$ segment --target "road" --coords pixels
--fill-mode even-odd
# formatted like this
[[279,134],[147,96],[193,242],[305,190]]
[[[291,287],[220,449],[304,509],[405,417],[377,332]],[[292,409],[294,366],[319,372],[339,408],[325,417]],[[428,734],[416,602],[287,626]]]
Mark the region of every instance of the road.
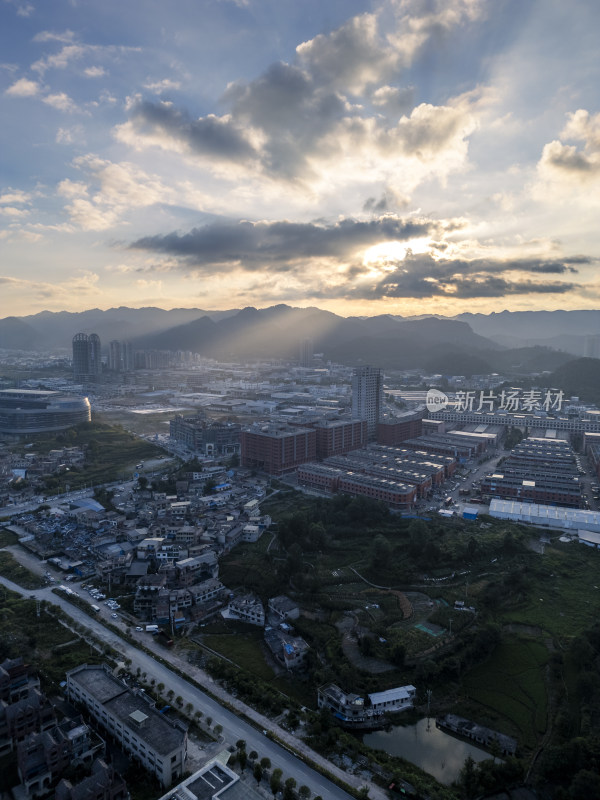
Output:
[[[145,646],[156,648],[157,652],[185,674],[209,690],[217,699],[212,697],[180,676],[149,654],[131,644],[80,609],[47,588],[36,590],[26,590],[0,575],[0,583],[23,596],[40,598],[59,606],[76,622],[90,629],[95,637],[122,654],[123,660],[130,659],[133,673],[138,669],[147,675],[147,681],[152,678],[183,698],[183,706],[189,703],[206,717],[210,717],[223,728],[222,736],[225,742],[233,744],[240,739],[246,740],[248,752],[256,750],[260,758],[268,757],[274,766],[283,769],[283,779],[293,777],[299,785],[306,784],[314,794],[333,800],[347,800],[351,796],[307,765],[296,756],[263,734],[262,730],[268,730],[287,745],[347,783],[358,788],[368,784],[370,797],[376,800],[387,798],[387,793],[379,787],[354,776],[337,767],[312,750],[294,736],[226,692],[204,671],[185,662],[174,653],[163,648],[150,636],[144,633],[137,634]],[[229,703],[237,713],[232,712],[220,704],[219,700]],[[258,729],[238,715],[243,713],[257,725]]]

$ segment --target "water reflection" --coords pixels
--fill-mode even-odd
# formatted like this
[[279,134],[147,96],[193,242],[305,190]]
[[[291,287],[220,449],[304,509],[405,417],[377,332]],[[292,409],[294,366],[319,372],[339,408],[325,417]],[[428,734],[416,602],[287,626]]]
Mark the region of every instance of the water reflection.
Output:
[[435,726],[435,721],[432,717],[428,725],[428,719],[424,718],[412,726],[397,726],[385,731],[377,731],[363,736],[363,742],[371,748],[383,750],[391,755],[399,756],[416,765],[436,778],[440,783],[449,784],[457,778],[466,758],[470,755],[476,762],[491,758],[490,754],[466,742],[449,735]]

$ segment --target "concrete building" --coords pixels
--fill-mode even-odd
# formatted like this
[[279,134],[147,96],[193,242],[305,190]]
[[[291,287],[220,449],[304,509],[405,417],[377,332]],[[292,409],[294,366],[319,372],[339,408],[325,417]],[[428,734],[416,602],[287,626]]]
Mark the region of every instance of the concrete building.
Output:
[[240,442],[241,426],[236,423],[210,423],[205,419],[199,416],[184,417],[177,414],[170,422],[170,438],[183,444],[192,451],[200,453],[208,457],[218,455],[227,455],[240,454]]
[[73,375],[75,380],[92,381],[102,374],[101,349],[101,344],[99,336],[94,333],[88,335],[84,333],[78,333],[73,337],[72,344],[73,366]]
[[248,468],[260,470],[276,476],[294,471],[298,466],[316,459],[316,431],[312,429],[272,423],[258,426],[242,431],[241,436],[241,465]]
[[263,795],[256,790],[250,783],[242,782],[237,774],[227,766],[222,757],[218,757],[213,759],[192,775],[165,794],[160,800],[264,800]]
[[156,710],[153,701],[144,694],[132,691],[122,682],[114,677],[106,665],[82,665],[67,673],[67,691],[70,701],[86,707],[91,717],[111,735],[131,757],[137,760],[166,787],[183,775],[187,758],[187,730],[182,722],[164,716]]
[[382,416],[384,404],[383,397],[383,371],[379,368],[366,365],[354,368],[352,376],[352,415],[353,419],[367,420],[367,433],[369,440],[375,440],[377,431],[377,426]]
[[265,621],[265,615],[264,608],[259,598],[252,595],[244,595],[231,600],[226,611],[226,615],[232,618],[262,627],[264,627]]

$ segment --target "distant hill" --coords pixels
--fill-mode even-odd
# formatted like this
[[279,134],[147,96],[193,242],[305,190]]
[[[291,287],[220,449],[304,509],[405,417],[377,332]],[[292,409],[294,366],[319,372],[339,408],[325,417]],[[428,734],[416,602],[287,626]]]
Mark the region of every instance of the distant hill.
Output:
[[493,351],[501,347],[490,340],[474,334],[467,324],[459,321],[430,318],[413,321],[400,320],[387,316],[368,318],[351,317],[346,318],[315,308],[300,309],[284,305],[279,305],[264,309],[246,308],[228,318],[214,322],[206,317],[150,336],[141,337],[135,341],[135,346],[165,349],[190,349],[203,355],[225,360],[253,357],[297,358],[302,339],[312,339],[315,352],[322,352],[327,359],[352,364],[364,362],[375,363],[383,367],[401,369],[423,365],[433,352],[461,351],[469,354],[483,349]]
[[600,310],[569,310],[541,311],[495,312],[489,314],[480,314],[464,313],[454,318],[467,322],[476,333],[509,347],[517,347],[543,345],[565,350],[576,355],[583,355],[586,336],[600,334]]
[[0,320],[0,349],[17,350],[24,350],[29,351],[43,348],[44,342],[42,334],[32,326],[17,317],[8,317]]
[[579,358],[571,361],[559,367],[547,378],[546,385],[564,391],[566,397],[577,396],[584,401],[594,403],[600,403],[600,359],[590,358]]
[[[176,325],[197,319],[210,313],[215,319],[221,319],[238,311],[225,311],[207,312],[200,309],[174,309],[168,310],[152,307],[136,309],[120,307],[106,310],[92,309],[81,312],[52,312],[46,311],[33,315],[20,318],[22,322],[30,326],[37,332],[42,342],[39,346],[45,349],[64,348],[70,349],[73,336],[78,332],[99,334],[104,351],[107,348],[109,341],[115,339],[127,341],[145,335],[168,329]],[[25,335],[20,344],[15,345],[16,349],[38,349],[38,345],[28,346],[29,341]]]
[[[251,307],[218,311],[195,309],[126,308],[92,309],[82,312],[45,312],[21,318],[8,317],[0,321],[0,347],[25,350],[70,349],[72,338],[78,332],[99,333],[104,354],[111,339],[130,341],[138,349],[187,350],[223,360],[255,358],[296,359],[302,339],[312,339],[315,352],[322,352],[326,359],[348,364],[372,363],[390,369],[420,368],[444,374],[472,374],[492,371],[513,374],[555,370],[573,358],[573,353],[583,346],[584,337],[600,329],[600,311],[504,312],[489,314],[463,314],[456,318],[423,315],[409,318],[386,314],[369,317],[344,317],[315,307],[297,308],[282,304],[262,309]],[[538,344],[568,341],[571,349],[559,350]]]

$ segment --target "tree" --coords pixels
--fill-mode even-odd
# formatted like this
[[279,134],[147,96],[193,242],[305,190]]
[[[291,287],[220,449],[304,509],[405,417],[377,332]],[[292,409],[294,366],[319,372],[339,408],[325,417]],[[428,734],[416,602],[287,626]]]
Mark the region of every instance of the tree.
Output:
[[245,750],[246,748],[246,741],[242,739],[241,739],[236,742],[236,748],[239,750]]
[[273,772],[271,776],[270,783],[270,788],[272,793],[274,797],[280,789],[281,785],[282,769],[276,768]]
[[247,761],[247,754],[245,750],[246,749],[242,749],[238,751],[238,760],[242,771],[244,771]]
[[260,760],[260,764],[264,771],[265,770],[270,769],[271,765],[271,761],[268,757],[264,757]]
[[254,764],[253,773],[253,775],[258,785],[261,782],[263,774],[263,769],[260,764],[258,762]]
[[258,753],[254,750],[250,752],[248,757],[251,761],[255,761],[257,759],[258,755]]
[[301,785],[298,790],[299,797],[303,799],[301,800],[308,800],[311,794],[311,791],[308,786],[304,785]]
[[185,707],[185,711],[188,716],[190,716],[193,710],[193,706],[191,702],[188,702]]
[[294,790],[297,784],[296,780],[292,776],[286,779],[284,786],[284,800],[293,800],[295,794]]

